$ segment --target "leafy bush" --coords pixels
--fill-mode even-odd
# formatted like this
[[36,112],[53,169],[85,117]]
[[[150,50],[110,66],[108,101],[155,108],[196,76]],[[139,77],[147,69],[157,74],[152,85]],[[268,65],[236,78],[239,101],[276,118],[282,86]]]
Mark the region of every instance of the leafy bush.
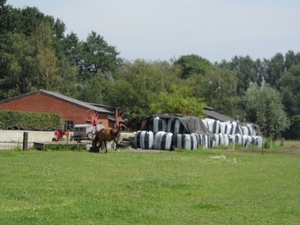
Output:
[[47,144],[45,147],[45,151],[86,151],[86,147],[85,144],[71,144],[65,143],[67,144]]
[[39,129],[50,127],[61,128],[63,127],[63,122],[61,117],[59,114],[43,113],[24,112],[14,111],[8,111],[2,110],[4,111],[0,111],[0,127],[6,128],[10,126],[25,127],[33,127]]

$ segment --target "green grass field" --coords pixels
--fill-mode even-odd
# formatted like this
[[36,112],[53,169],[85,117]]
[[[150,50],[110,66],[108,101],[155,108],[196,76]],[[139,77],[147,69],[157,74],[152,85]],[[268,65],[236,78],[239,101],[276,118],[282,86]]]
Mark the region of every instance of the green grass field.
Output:
[[165,152],[125,152],[96,153],[69,151],[0,151],[0,224],[52,224],[81,224],[85,225],[100,224],[251,224],[300,224],[300,154],[277,154],[237,153],[224,150],[205,150]]

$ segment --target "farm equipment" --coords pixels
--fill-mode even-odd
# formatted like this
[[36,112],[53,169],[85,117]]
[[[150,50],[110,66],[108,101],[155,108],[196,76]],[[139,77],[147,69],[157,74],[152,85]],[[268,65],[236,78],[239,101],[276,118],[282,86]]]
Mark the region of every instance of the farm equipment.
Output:
[[79,142],[82,140],[93,140],[96,133],[100,130],[104,128],[104,125],[100,124],[99,125],[98,116],[98,112],[94,110],[90,109],[89,111],[88,109],[87,115],[91,118],[85,118],[87,124],[78,124],[74,126],[74,134],[71,139]]
[[[93,140],[95,136],[96,133],[100,130],[105,128],[104,125],[100,124],[98,118],[98,111],[96,111],[92,109],[88,110],[85,118],[86,124],[78,124],[74,126],[74,135],[70,139],[76,141],[80,142],[82,140]],[[116,129],[117,129],[121,131],[128,128],[123,124],[125,123],[127,119],[123,119],[123,114],[119,116],[119,112],[117,107],[116,109],[115,115],[116,121]]]
[[67,130],[55,130],[54,132],[55,136],[56,137],[51,140],[54,141],[62,141],[64,136],[66,136],[68,139],[69,135],[69,131]]
[[119,116],[119,111],[117,107],[116,110],[116,116],[115,114],[116,120],[116,128],[121,131],[123,131],[123,129],[127,129],[127,128],[124,124],[127,120],[128,119],[123,119],[124,114],[120,115]]
[[98,125],[94,126],[90,124],[78,124],[74,126],[74,134],[71,139],[75,141],[81,142],[79,141],[84,140],[93,140],[95,134],[95,130],[100,130],[104,128],[105,127],[101,124],[96,124]]

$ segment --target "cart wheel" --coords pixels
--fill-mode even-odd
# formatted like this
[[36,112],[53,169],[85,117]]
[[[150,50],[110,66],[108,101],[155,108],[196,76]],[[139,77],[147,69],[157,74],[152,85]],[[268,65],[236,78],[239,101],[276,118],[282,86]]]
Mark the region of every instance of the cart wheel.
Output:
[[92,140],[93,138],[93,133],[92,132],[88,132],[87,135],[88,139]]

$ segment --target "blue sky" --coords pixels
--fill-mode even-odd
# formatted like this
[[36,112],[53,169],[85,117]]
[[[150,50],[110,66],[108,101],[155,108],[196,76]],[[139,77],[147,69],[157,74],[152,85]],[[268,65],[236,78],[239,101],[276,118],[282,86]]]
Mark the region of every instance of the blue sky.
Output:
[[235,56],[244,56],[248,55],[253,59],[270,59],[277,53],[285,54],[289,50],[300,53],[300,0],[190,0],[66,0],[53,0],[49,1],[35,0],[7,0],[7,4],[11,5],[16,8],[21,8],[25,6],[36,7],[43,13],[61,19],[67,27],[66,35],[72,31],[77,34],[80,40],[85,40],[92,30],[103,37],[106,41],[120,52],[120,56],[128,60],[142,59],[154,61],[176,59],[183,55],[195,54],[207,59],[213,63],[224,59],[228,61]]

